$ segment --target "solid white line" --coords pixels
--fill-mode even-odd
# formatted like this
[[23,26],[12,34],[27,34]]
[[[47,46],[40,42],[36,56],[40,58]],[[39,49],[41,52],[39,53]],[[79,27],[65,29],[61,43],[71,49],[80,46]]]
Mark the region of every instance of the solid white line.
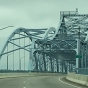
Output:
[[64,76],[59,78],[58,78],[60,82],[64,83],[71,86],[78,88],[82,88],[81,87],[75,86],[66,82],[64,82],[60,79],[66,76]]
[[25,82],[26,81],[22,82],[25,83]]
[[22,87],[25,88],[27,87]]

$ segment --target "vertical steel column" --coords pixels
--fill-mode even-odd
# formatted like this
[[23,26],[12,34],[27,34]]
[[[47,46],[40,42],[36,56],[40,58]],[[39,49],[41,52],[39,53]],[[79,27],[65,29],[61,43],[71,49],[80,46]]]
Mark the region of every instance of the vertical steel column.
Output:
[[69,61],[67,61],[67,72],[69,72]]
[[38,56],[40,69],[41,73],[43,70],[43,62],[41,56],[40,52],[39,54],[38,52]]
[[49,59],[47,55],[47,71],[49,71]]
[[[86,58],[87,56],[86,60],[87,62],[85,62],[88,63],[88,41],[87,40],[86,49],[86,55],[87,53]],[[87,68],[88,68],[88,64],[87,64]]]
[[37,57],[36,55],[38,66],[38,72],[40,70],[39,63],[38,52],[37,53]]
[[48,71],[48,59],[46,54],[45,54],[46,66],[46,71]]
[[23,58],[20,58],[20,71],[21,69],[21,59]]
[[48,58],[48,71],[50,71],[50,64],[49,55]]
[[42,58],[42,63],[43,61],[42,66],[43,71],[46,71],[44,69],[44,65],[43,54],[41,52]]
[[51,44],[50,47],[50,60],[51,68],[51,72],[53,72],[53,66],[52,62],[51,51]]
[[55,67],[54,62],[54,58],[52,58],[52,72],[54,72],[54,65]]
[[65,61],[63,59],[63,73],[65,73]]
[[61,60],[58,60],[59,66],[59,72],[61,72]]
[[57,61],[55,57],[55,70],[57,73]]
[[65,60],[65,68],[64,66],[65,70],[65,73],[67,73],[67,64]]
[[46,71],[46,66],[45,55],[44,48],[44,44],[43,47],[43,54],[42,52],[43,57],[44,67],[44,71]]
[[38,71],[38,62],[37,57],[37,53],[35,51],[34,56],[36,65],[35,70]]
[[56,59],[54,58],[53,57],[54,61],[54,72],[56,72]]
[[81,68],[84,68],[84,43],[82,46],[82,55],[81,64]]
[[69,73],[70,71],[70,61],[68,61],[69,63]]
[[52,72],[54,72],[54,58],[52,56]]
[[50,72],[52,72],[51,67],[52,69],[51,64],[51,57],[49,55],[49,61],[50,67],[49,65]]
[[36,72],[36,63],[35,58],[35,54],[33,52],[32,63],[34,72],[35,70]]
[[[20,58],[20,48],[19,51],[19,70],[21,70],[20,63],[21,65]],[[19,47],[20,45],[20,32],[19,34]]]
[[43,51],[43,57],[44,67],[44,71],[46,71],[46,64],[45,57],[45,53]]
[[[29,67],[30,65],[29,64],[30,64],[30,59],[32,59],[32,58],[30,58],[30,53],[31,51],[29,52],[29,64],[28,64],[28,70],[29,70]],[[29,45],[30,45],[30,38],[29,38]],[[32,70],[32,64],[31,64],[31,70]],[[30,46],[29,46],[29,50],[30,50]],[[31,49],[31,50],[33,50]],[[31,63],[32,63],[32,62]]]
[[[8,52],[7,54],[7,71],[8,69]],[[7,53],[8,51],[8,42],[7,44]]]
[[62,65],[62,74],[63,72],[63,60],[61,61]]
[[[86,52],[85,53],[84,57],[85,61],[85,68],[87,68],[87,63]],[[85,47],[85,52],[86,50],[86,45]]]
[[35,63],[36,65],[35,55],[34,51],[36,51],[34,49],[34,45],[36,40],[34,39],[31,40],[31,44],[30,48],[31,46],[30,57],[32,59],[32,63],[33,65],[32,66],[34,67],[33,70],[37,70],[36,69]]
[[58,58],[56,58],[57,70],[58,73],[59,71],[59,63]]
[[51,72],[53,72],[52,60],[51,56],[50,58],[50,62],[51,66]]
[[49,63],[48,61],[49,67],[48,66],[49,73],[51,68],[50,58],[49,56],[48,59]]
[[41,66],[42,72],[43,70],[43,59],[42,57]]
[[[25,70],[25,49],[24,51],[24,72]],[[24,46],[25,46],[25,37],[24,39]],[[24,34],[25,36],[25,33]],[[25,47],[24,47],[24,48],[25,48]]]
[[39,64],[39,70],[42,71],[41,66],[41,61],[39,53],[38,52],[38,56]]
[[71,71],[73,71],[73,70],[72,67],[73,69],[72,61],[71,62]]
[[[14,51],[13,52],[13,72],[14,70]],[[14,46],[15,45],[13,44],[13,50],[14,50]],[[14,36],[15,36],[14,34],[13,38],[14,39]],[[13,41],[13,42],[14,43],[14,40]]]

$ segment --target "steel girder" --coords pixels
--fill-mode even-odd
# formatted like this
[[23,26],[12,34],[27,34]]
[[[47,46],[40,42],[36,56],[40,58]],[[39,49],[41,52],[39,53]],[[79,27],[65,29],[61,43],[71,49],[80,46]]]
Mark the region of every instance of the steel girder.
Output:
[[[13,32],[6,41],[4,45],[1,50],[0,55],[0,59],[3,55],[7,54],[7,58],[8,57],[8,53],[10,53],[18,50],[23,49],[31,53],[30,58],[33,58],[33,55],[34,51],[38,50],[40,48],[35,48],[37,47],[35,42],[37,41],[35,40],[39,40],[42,39],[40,40],[49,39],[49,40],[53,39],[56,34],[57,30],[53,27],[49,27],[51,28],[37,29],[31,29],[19,28],[14,31]],[[31,44],[26,45],[22,46],[20,46],[20,39],[27,38],[27,37],[31,40]],[[9,43],[15,45],[13,46],[17,46],[19,48],[8,51],[7,49],[7,52],[4,52],[7,47],[8,49],[8,45]],[[35,63],[36,65],[34,66],[37,66],[33,69],[38,69],[38,66],[39,62],[35,53],[34,57],[35,59],[33,60],[37,63]],[[13,41],[15,40],[19,40],[19,44],[15,44]],[[19,35],[19,38],[16,38],[14,37],[16,34]],[[27,49],[26,50],[27,47],[31,47]],[[22,37],[20,37],[21,34]],[[23,34],[24,33],[26,34]],[[20,59],[20,56],[19,57]]]
[[[30,57],[32,60],[35,72],[36,71],[47,71],[56,72],[54,71],[60,72],[61,69],[59,68],[62,68],[62,72],[68,68],[65,68],[66,64],[71,64],[75,65],[77,61],[75,63],[76,56],[74,59],[74,56],[72,61],[71,63],[71,59],[67,59],[63,60],[61,58],[57,58],[59,52],[61,51],[65,51],[67,53],[69,51],[75,52],[75,50],[77,55],[78,50],[77,45],[78,47],[77,42],[78,42],[77,39],[80,39],[80,41],[79,41],[81,46],[80,47],[80,54],[82,54],[83,62],[80,62],[80,60],[77,60],[84,66],[85,64],[83,63],[85,59],[87,61],[88,56],[88,52],[87,54],[88,46],[87,40],[88,32],[88,14],[78,14],[78,13],[77,9],[76,11],[61,11],[60,14],[60,22],[56,30],[54,27],[53,27],[41,29],[31,29],[19,28],[14,31],[7,40],[3,47],[1,53],[0,52],[0,57],[1,59],[2,55],[15,51],[21,49],[23,49],[31,53]],[[27,45],[26,45],[23,47],[12,42],[14,40],[25,38],[27,37],[31,40],[31,44]],[[5,53],[4,52],[5,49],[8,44],[9,43],[13,44],[17,46],[18,46],[18,48],[11,51],[9,51]],[[16,34],[18,34],[24,36],[22,37],[12,39],[12,37]],[[26,35],[21,34],[21,32],[24,32]],[[31,47],[28,49],[25,48],[29,46]],[[55,70],[55,65],[56,67],[57,70]],[[80,43],[84,43],[82,44]],[[85,43],[85,46],[84,44]]]
[[[25,49],[23,48],[28,46],[21,47],[20,46],[15,44],[10,41],[15,40],[23,38],[29,37],[32,42],[33,39],[38,40],[39,39],[43,39],[47,38],[49,33],[53,31],[55,31],[51,34],[56,34],[56,29],[53,27],[49,28],[41,29],[31,29],[19,28],[14,31],[13,32],[8,38],[5,43],[1,50],[0,55],[0,59],[2,55],[7,54],[5,53],[4,52],[4,51],[8,43],[11,43],[19,47],[17,50],[20,49]],[[23,36],[25,37],[16,38],[12,39],[12,37],[16,34],[18,34]],[[22,32],[26,33],[26,35],[20,34]],[[56,35],[54,35],[49,38],[52,38]],[[30,45],[32,44],[28,45],[29,46],[32,46]],[[39,35],[43,34],[42,35],[42,36]],[[47,29],[47,33],[46,31]],[[9,53],[8,51],[7,53]],[[15,50],[14,49],[14,51],[15,51]],[[12,51],[11,50],[11,52],[12,52]],[[30,51],[29,50],[29,52],[30,52]]]
[[[79,45],[77,45],[77,42],[79,41],[77,41],[80,37],[80,43],[81,45],[81,42],[85,43],[87,41],[87,37],[88,33],[87,35],[88,29],[88,15],[86,14],[78,14],[78,11],[62,11],[61,14],[60,18],[60,22],[57,29],[58,30],[56,36],[51,40],[46,39],[44,40],[39,40],[35,42],[37,43],[39,48],[41,49],[37,51],[40,52],[45,52],[50,58],[49,52],[50,54],[53,50],[54,56],[56,52],[56,51],[65,50],[72,50],[76,51],[76,55],[78,51],[78,48],[77,48]],[[79,59],[78,63],[75,59],[77,58],[75,57],[72,63],[70,60],[68,60],[67,59],[67,63],[71,64],[76,64],[76,62],[79,64],[81,64],[81,62]],[[87,44],[85,45],[86,47],[85,51],[86,53],[87,51]],[[82,46],[80,46],[80,53],[81,52]],[[87,55],[85,52],[84,56],[85,57],[87,57]],[[53,59],[55,56],[53,57],[52,55]],[[84,54],[84,51],[82,51],[83,52]],[[70,63],[68,62],[69,61],[70,61]],[[81,53],[79,54],[81,55]],[[52,68],[52,65],[51,66]],[[62,67],[63,69],[63,66]]]

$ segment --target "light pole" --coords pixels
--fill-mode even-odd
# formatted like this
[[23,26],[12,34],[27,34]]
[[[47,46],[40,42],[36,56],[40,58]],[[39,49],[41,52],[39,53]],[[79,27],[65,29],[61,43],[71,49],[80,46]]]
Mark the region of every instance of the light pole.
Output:
[[[8,26],[0,29],[1,30],[3,30],[10,27],[15,27],[13,26]],[[11,54],[7,55],[7,71],[8,69],[8,56]]]
[[77,55],[78,57],[76,59],[76,67],[77,69],[80,68],[80,64],[81,66],[80,61],[80,25],[78,31],[78,32],[77,45]]
[[23,58],[27,56],[22,56],[24,57],[21,57],[19,61],[20,61],[19,63],[20,65],[19,71],[20,70],[21,72],[21,60]]
[[[31,62],[31,59],[29,58],[29,61],[28,61],[28,71],[30,71],[31,72],[32,69],[32,62]],[[30,67],[30,70],[29,67]],[[31,67],[30,66],[31,66]]]
[[0,29],[1,30],[11,27],[15,27],[13,26],[8,26]]
[[8,69],[8,56],[12,54],[13,53],[7,55],[7,71]]

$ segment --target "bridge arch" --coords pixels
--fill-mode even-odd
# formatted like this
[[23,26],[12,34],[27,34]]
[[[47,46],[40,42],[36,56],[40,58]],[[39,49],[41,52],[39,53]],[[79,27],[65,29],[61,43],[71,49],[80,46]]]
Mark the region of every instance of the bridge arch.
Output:
[[[87,60],[88,54],[87,52],[88,48],[88,43],[87,39],[88,33],[87,35],[88,29],[88,16],[87,14],[81,15],[83,14],[78,14],[78,12],[76,11],[61,11],[60,14],[60,22],[57,29],[54,28],[54,27],[39,29],[31,29],[19,28],[14,31],[9,37],[6,41],[4,45],[4,47],[2,47],[2,50],[0,54],[0,59],[2,56],[3,55],[12,52],[16,50],[22,49],[26,50],[31,53],[31,58],[35,58],[33,59],[32,59],[35,64],[34,70],[37,71],[49,71],[54,72],[55,67],[56,65],[57,71],[57,72],[61,72],[58,70],[63,69],[62,72],[65,70],[67,70],[67,68],[65,68],[66,64],[70,64],[75,65],[71,62],[70,62],[63,60],[57,59],[56,54],[57,53],[61,51],[61,52],[66,50],[66,52],[73,50],[75,50],[77,55],[82,55],[82,61],[75,57],[76,62],[75,67],[76,65],[78,69],[79,67],[79,63],[81,67],[84,66],[86,67],[87,65],[87,63],[84,63],[84,61],[85,59],[88,63],[88,58]],[[18,49],[4,53],[4,51],[6,47],[8,44],[9,43],[14,44],[10,41],[12,40],[16,40],[11,38],[16,34],[22,35],[25,37],[18,38],[16,39],[26,38],[26,37],[30,38],[31,44],[27,45],[23,47],[22,47],[19,45],[13,44],[19,47],[18,48]],[[29,50],[24,47],[27,47],[30,46]],[[24,32],[26,35],[21,34],[21,32]],[[70,59],[69,59],[70,61],[72,60]],[[61,69],[60,67],[61,65]],[[84,41],[85,40],[87,41]]]

